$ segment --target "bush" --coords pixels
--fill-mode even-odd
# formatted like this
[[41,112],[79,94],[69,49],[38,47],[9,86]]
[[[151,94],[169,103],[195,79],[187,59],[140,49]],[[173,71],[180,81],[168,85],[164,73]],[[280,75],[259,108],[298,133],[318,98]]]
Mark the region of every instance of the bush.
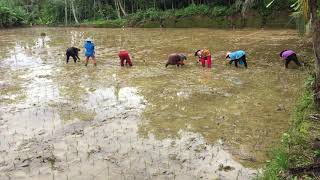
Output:
[[156,20],[160,19],[162,15],[162,11],[158,10],[154,8],[150,8],[146,10],[144,17],[147,18],[151,19],[152,20]]
[[137,23],[147,20],[155,21],[160,20],[166,19],[172,17],[187,17],[200,15],[212,17],[216,17],[227,16],[234,13],[235,10],[226,6],[216,6],[210,7],[207,5],[197,5],[193,4],[183,9],[172,10],[174,9],[164,11],[154,8],[150,8],[144,11],[142,10],[137,11],[136,13],[130,14],[127,18],[131,25],[135,25]]
[[228,7],[224,6],[214,6],[211,11],[211,15],[216,17],[220,16],[224,16],[228,15]]
[[64,1],[46,1],[48,2],[44,4],[44,8],[41,11],[39,16],[33,18],[37,19],[36,23],[39,24],[45,24],[49,25],[50,24],[61,23],[65,21],[65,15],[64,11],[65,7]]
[[175,16],[175,11],[173,10],[166,10],[168,11],[163,11],[162,14],[162,18],[167,18]]
[[0,27],[5,27],[16,26],[24,24],[24,20],[25,14],[23,10],[19,8],[17,8],[13,9],[0,4]]
[[178,17],[186,17],[196,15],[205,15],[209,14],[210,10],[209,6],[205,5],[197,5],[193,4],[183,9],[177,10],[175,14]]
[[96,18],[107,19],[117,19],[118,17],[116,10],[110,5],[105,5],[107,6],[103,6],[103,8],[98,11],[98,16],[100,16]]
[[139,22],[143,20],[144,20],[145,16],[145,12],[138,10],[140,11],[138,11],[135,13],[128,16],[128,20],[134,22]]

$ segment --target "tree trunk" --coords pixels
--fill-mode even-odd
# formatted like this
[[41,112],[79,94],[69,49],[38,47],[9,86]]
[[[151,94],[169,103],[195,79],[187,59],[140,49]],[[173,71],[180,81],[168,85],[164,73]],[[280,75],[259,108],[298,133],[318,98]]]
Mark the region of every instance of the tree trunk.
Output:
[[67,0],[65,0],[65,26],[69,25],[68,24],[68,7]]
[[118,3],[122,13],[123,13],[124,16],[127,16],[127,13],[126,13],[124,8],[123,8],[121,3],[120,0],[118,0]]
[[96,0],[93,0],[93,15],[95,20],[96,18],[96,12],[95,14],[96,10]]
[[74,18],[74,19],[77,25],[78,23],[79,25],[79,22],[76,15],[76,11],[74,7],[74,0],[71,0],[71,5],[72,11]]
[[320,171],[320,163],[315,163],[313,164],[312,164],[300,167],[293,168],[289,168],[289,175],[298,176],[302,176],[308,174],[315,174],[315,173]]
[[309,0],[310,14],[311,21],[313,33],[313,42],[315,57],[316,57],[315,64],[316,81],[315,84],[315,102],[318,110],[320,110],[320,22],[317,13],[317,8],[318,10],[317,4],[317,0]]
[[118,18],[121,19],[121,16],[118,3],[118,0],[114,0],[116,10]]

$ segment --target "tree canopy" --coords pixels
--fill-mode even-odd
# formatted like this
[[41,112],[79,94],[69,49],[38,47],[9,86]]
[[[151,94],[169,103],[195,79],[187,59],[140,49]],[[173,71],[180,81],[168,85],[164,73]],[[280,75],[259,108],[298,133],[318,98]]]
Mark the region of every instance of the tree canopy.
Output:
[[[0,13],[5,13],[6,11],[1,8],[9,8],[11,12],[22,15],[24,21],[29,23],[36,24],[70,23],[77,23],[86,20],[108,19],[106,20],[124,18],[140,12],[148,12],[152,13],[162,11],[172,11],[189,7],[185,12],[179,12],[189,14],[198,13],[203,13],[203,11],[207,11],[214,16],[225,15],[229,15],[248,8],[253,8],[266,15],[272,11],[281,9],[290,10],[290,5],[296,1],[294,0],[287,0],[275,1],[271,8],[265,8],[271,0],[0,0],[0,7],[1,5]],[[199,6],[203,8],[195,8]]]

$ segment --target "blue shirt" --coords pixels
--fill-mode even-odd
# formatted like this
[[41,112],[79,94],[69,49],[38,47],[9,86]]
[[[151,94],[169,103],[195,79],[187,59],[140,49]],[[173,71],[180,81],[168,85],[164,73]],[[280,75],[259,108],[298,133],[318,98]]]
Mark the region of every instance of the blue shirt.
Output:
[[84,46],[85,50],[86,48],[85,56],[90,57],[94,55],[95,51],[94,52],[95,47],[94,43],[90,42],[86,42]]
[[231,52],[231,54],[229,56],[229,57],[231,60],[235,60],[239,59],[246,54],[245,51],[241,50],[233,52]]

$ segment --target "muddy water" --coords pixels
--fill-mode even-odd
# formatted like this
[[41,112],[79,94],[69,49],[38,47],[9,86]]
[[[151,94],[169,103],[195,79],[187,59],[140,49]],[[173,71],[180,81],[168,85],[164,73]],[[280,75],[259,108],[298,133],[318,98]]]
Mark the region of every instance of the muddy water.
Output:
[[[290,114],[303,86],[303,81],[308,73],[306,69],[295,69],[285,70],[278,57],[279,51],[285,48],[296,49],[303,60],[310,60],[312,52],[300,39],[294,30],[241,30],[237,31],[200,29],[95,29],[33,28],[25,29],[1,30],[0,40],[0,179],[171,179],[249,179],[256,176],[257,171],[267,159],[267,151],[278,142],[282,133],[288,129]],[[95,40],[98,65],[85,67],[83,62],[65,64],[65,49],[70,46],[82,47],[84,39],[89,36]],[[240,48],[248,52],[248,69],[241,68],[237,69],[225,63],[224,56],[227,50],[234,50]],[[195,63],[192,52],[201,47],[209,47],[212,51],[214,63],[212,70],[204,69]],[[188,54],[187,64],[184,68],[164,67],[167,55],[176,52],[183,52]],[[123,48],[129,50],[133,57],[134,68],[120,68],[116,53]],[[43,31],[48,35],[43,38],[39,36]]]

